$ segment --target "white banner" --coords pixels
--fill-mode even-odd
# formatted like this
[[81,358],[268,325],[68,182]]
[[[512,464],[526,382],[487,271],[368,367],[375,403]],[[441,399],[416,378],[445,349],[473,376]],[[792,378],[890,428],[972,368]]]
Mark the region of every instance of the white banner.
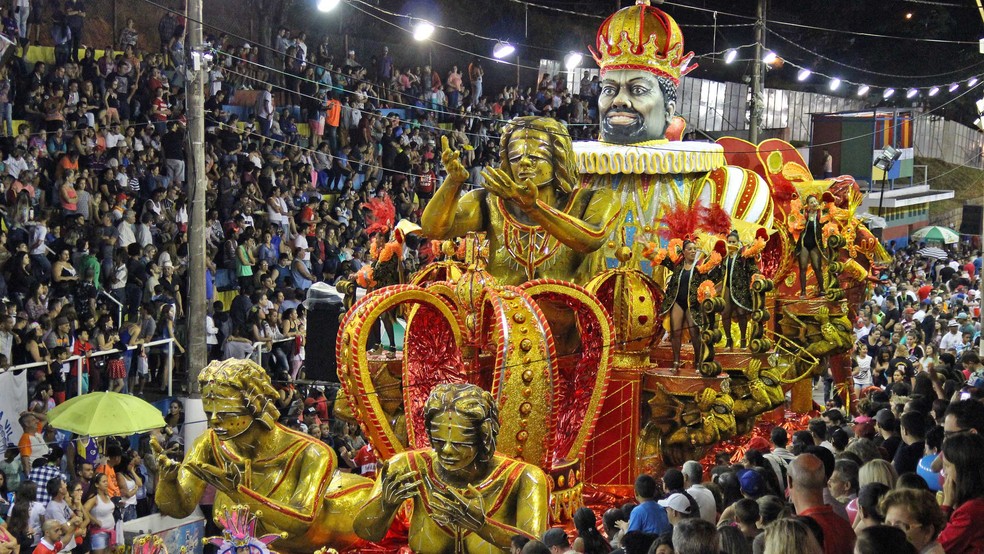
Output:
[[22,371],[17,374],[11,371],[0,373],[0,436],[1,440],[0,447],[5,450],[8,444],[17,444],[23,431],[18,422],[19,415],[28,408],[27,391],[27,371]]

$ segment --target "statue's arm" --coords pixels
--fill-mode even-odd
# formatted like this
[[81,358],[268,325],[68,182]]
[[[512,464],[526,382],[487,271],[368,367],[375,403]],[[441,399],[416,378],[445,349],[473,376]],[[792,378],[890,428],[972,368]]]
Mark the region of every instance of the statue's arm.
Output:
[[459,198],[460,189],[464,182],[448,176],[427,204],[421,216],[421,226],[424,234],[431,239],[442,240],[463,236],[469,232],[476,232],[484,230],[484,219],[482,209],[482,204],[485,194],[485,190],[476,190],[468,192]]
[[381,540],[386,534],[403,502],[387,502],[384,487],[387,478],[398,483],[407,483],[408,479],[401,480],[401,476],[409,474],[411,470],[404,454],[398,454],[387,462],[378,474],[368,499],[356,516],[353,524],[355,532],[360,538],[373,542]]
[[323,506],[323,499],[337,466],[337,461],[333,452],[327,449],[320,449],[312,445],[305,449],[299,468],[288,475],[287,480],[293,475],[298,476],[293,493],[289,501],[285,503],[277,499],[270,498],[250,489],[243,484],[236,486],[241,498],[235,499],[249,506],[253,512],[262,510],[265,523],[270,527],[293,534],[300,534],[306,532],[316,519]]
[[606,189],[600,189],[595,191],[579,190],[574,194],[592,194],[582,219],[554,207],[540,200],[536,202],[534,208],[527,212],[534,221],[566,246],[578,252],[585,254],[593,252],[602,247],[609,236],[620,214],[620,207],[611,191]]
[[163,514],[176,518],[184,518],[192,513],[203,495],[206,487],[206,483],[193,474],[188,468],[186,464],[190,462],[213,464],[208,440],[210,433],[206,432],[197,439],[191,449],[186,455],[184,462],[179,463],[166,458],[162,453],[159,457],[159,479],[155,496],[156,503]]
[[549,498],[547,478],[543,471],[531,465],[523,471],[517,484],[515,521],[510,524],[495,520],[490,517],[486,519],[485,524],[477,533],[488,542],[505,550],[509,549],[512,537],[516,535],[526,536],[532,539],[540,537],[547,528],[549,523]]

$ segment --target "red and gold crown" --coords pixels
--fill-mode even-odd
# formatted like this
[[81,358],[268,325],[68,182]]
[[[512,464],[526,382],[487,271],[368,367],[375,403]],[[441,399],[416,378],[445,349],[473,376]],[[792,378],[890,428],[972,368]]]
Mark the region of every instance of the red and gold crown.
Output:
[[610,70],[642,70],[668,78],[678,85],[680,78],[698,66],[689,64],[694,52],[684,53],[683,34],[674,19],[660,9],[651,6],[649,0],[637,0],[635,5],[621,9],[604,21],[598,30],[595,48],[590,49],[603,74]]

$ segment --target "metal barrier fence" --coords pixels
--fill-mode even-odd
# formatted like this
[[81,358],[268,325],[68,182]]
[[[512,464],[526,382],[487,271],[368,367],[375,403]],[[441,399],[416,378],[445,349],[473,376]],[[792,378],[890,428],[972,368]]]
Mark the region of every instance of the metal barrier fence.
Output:
[[[174,339],[168,338],[148,342],[137,345],[128,346],[126,351],[132,351],[141,347],[166,346],[166,353],[165,366],[168,378],[167,391],[168,396],[173,396],[173,379]],[[82,377],[84,360],[96,358],[121,353],[118,349],[90,352],[88,356],[71,356],[62,363],[76,363],[76,372],[78,376],[76,395],[82,395],[83,382]],[[48,366],[49,362],[37,362],[9,367],[8,371],[17,372],[35,368]]]
[[[262,355],[264,352],[264,345],[267,343],[262,341],[257,341],[252,344],[253,350],[249,356],[249,358],[257,363],[257,364],[262,366]],[[270,340],[271,344],[276,344],[290,342],[296,339],[292,337],[285,337],[283,338]],[[290,361],[288,358],[288,366]]]

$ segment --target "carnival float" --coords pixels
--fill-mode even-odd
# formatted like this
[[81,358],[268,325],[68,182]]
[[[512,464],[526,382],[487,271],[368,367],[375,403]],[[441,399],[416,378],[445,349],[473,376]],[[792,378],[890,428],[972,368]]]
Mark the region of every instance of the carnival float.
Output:
[[[812,410],[811,376],[829,369],[848,403],[852,322],[872,264],[886,261],[879,243],[854,214],[863,196],[850,176],[815,181],[797,150],[779,139],[755,144],[729,137],[713,143],[681,141],[686,123],[675,113],[677,86],[693,66],[676,21],[644,0],[617,12],[602,23],[592,51],[602,73],[599,142],[573,142],[562,123],[537,116],[511,120],[501,134],[500,166],[484,170],[485,187],[461,193],[468,174],[444,138],[442,158],[448,175],[423,212],[419,231],[384,216],[377,220],[373,265],[357,278],[369,292],[350,302],[335,340],[340,384],[334,415],[358,423],[382,463],[376,482],[338,471],[334,453],[321,443],[278,424],[269,377],[253,362],[233,360],[210,364],[200,376],[209,429],[180,464],[163,460],[157,498],[161,511],[179,518],[192,510],[207,484],[217,488],[215,511],[263,510],[256,529],[278,539],[278,551],[307,553],[326,546],[342,550],[459,553],[507,551],[512,534],[540,535],[549,525],[569,519],[579,506],[613,504],[633,496],[634,477],[702,457],[721,443],[752,431],[765,418],[782,418],[788,392],[792,411]],[[400,259],[406,232],[420,232],[432,241],[440,259],[411,276],[402,276]],[[402,349],[380,348],[380,324],[394,345],[391,324],[399,317],[406,322]]]

